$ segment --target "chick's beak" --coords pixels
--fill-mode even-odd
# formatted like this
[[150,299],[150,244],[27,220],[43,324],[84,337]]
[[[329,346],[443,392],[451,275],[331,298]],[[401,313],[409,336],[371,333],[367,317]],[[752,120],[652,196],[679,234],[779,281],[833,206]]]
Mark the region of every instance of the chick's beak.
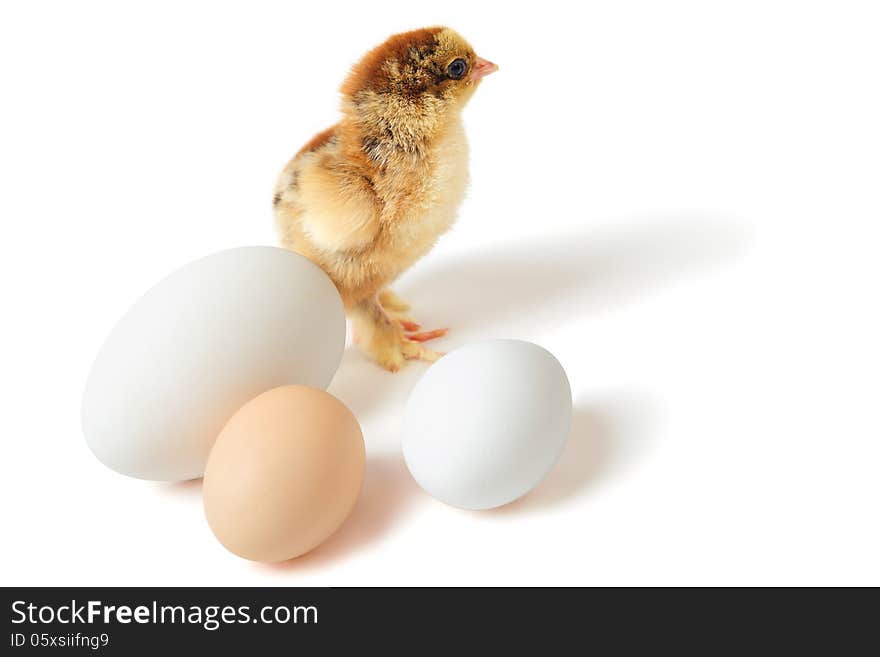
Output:
[[473,82],[479,81],[484,77],[499,70],[499,66],[496,64],[480,57],[477,57],[470,76],[470,80]]

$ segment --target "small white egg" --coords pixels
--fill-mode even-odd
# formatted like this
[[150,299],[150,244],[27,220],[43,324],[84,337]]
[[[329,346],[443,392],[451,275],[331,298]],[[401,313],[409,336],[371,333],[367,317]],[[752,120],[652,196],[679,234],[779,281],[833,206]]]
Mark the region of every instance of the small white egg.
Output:
[[256,246],[226,250],[189,263],[154,286],[122,317],[102,346],[87,381],[82,404],[82,424],[87,443],[99,460],[119,473],[143,479],[173,481],[201,477],[211,447],[227,420],[246,402],[269,389],[292,383],[325,389],[338,367],[344,349],[345,321],[342,303],[335,286],[322,270],[306,258],[281,248]]
[[517,340],[491,340],[469,344],[446,355],[431,367],[415,387],[408,402],[404,423],[403,454],[409,470],[420,486],[437,499],[449,505],[465,509],[487,509],[507,504],[528,493],[547,475],[563,451],[570,430],[572,410],[571,390],[563,368],[553,355],[537,345]]

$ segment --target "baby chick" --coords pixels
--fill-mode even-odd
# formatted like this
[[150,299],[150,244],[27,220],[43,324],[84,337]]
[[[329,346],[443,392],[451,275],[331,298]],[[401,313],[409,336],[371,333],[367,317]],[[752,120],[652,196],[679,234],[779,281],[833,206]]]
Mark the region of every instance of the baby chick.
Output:
[[423,342],[445,335],[447,329],[420,332],[420,326],[404,315],[409,306],[388,288],[391,283],[431,249],[440,235],[452,226],[468,180],[468,149],[460,114],[483,77],[499,69],[496,65],[477,56],[467,42],[450,28],[432,27],[395,35],[365,55],[353,68],[342,86],[342,118],[336,125],[314,136],[290,161],[279,176],[273,202],[282,244],[316,262],[336,284],[353,327],[356,340],[365,353],[390,371],[398,371],[408,359],[434,361],[442,355],[425,347]]

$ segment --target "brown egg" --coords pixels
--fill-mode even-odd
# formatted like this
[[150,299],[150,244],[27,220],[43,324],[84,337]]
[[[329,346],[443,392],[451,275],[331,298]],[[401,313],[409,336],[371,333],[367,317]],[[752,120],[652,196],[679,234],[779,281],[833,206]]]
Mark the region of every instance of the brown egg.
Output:
[[223,428],[208,458],[203,484],[204,506],[209,525],[222,544],[233,553],[250,560],[276,562],[297,557],[316,547],[336,531],[352,510],[361,489],[365,466],[365,448],[360,426],[351,411],[333,396],[321,390],[303,386],[283,386],[265,392],[242,406]]

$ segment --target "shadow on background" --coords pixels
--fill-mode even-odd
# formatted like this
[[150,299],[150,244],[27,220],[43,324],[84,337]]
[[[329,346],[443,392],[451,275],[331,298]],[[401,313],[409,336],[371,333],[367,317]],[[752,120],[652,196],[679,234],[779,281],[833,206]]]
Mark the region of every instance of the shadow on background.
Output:
[[159,482],[154,484],[159,493],[165,496],[190,499],[196,497],[200,498],[202,489],[202,478],[197,478],[189,480],[177,482]]
[[[413,387],[429,366],[424,362],[411,362],[397,373],[387,372],[365,357],[355,345],[349,345],[345,351],[339,368],[327,390],[346,404],[362,424],[374,413],[385,407],[393,404],[398,408],[404,401]],[[383,426],[383,432],[391,428]],[[402,406],[398,412],[402,414]]]
[[[449,337],[431,343],[434,348],[447,351],[475,339],[513,337],[533,339],[546,329],[575,321],[582,316],[594,316],[637,301],[679,281],[698,278],[738,259],[750,245],[750,226],[738,220],[705,214],[680,214],[624,220],[568,235],[556,234],[528,242],[506,243],[423,264],[405,277],[397,290],[413,304],[412,315],[427,328],[451,327]],[[354,346],[348,346],[340,368],[328,390],[344,402],[362,419],[390,403],[400,404],[426,369],[425,363],[411,363],[398,374],[389,374],[368,361]]]
[[499,516],[540,511],[566,504],[583,495],[592,486],[611,473],[620,472],[642,458],[651,447],[651,439],[657,419],[656,408],[646,400],[633,397],[620,397],[611,399],[577,404],[573,412],[572,425],[567,446],[557,463],[542,483],[530,493],[512,503],[488,512]]
[[522,335],[583,315],[597,314],[637,300],[679,280],[700,275],[738,258],[746,249],[751,235],[747,225],[737,220],[701,214],[682,214],[626,220],[568,235],[555,234],[529,242],[506,243],[442,260],[433,265],[417,268],[400,286],[401,295],[413,302],[416,318],[429,325],[452,326],[454,337],[498,337],[498,327],[504,324],[514,324]]

